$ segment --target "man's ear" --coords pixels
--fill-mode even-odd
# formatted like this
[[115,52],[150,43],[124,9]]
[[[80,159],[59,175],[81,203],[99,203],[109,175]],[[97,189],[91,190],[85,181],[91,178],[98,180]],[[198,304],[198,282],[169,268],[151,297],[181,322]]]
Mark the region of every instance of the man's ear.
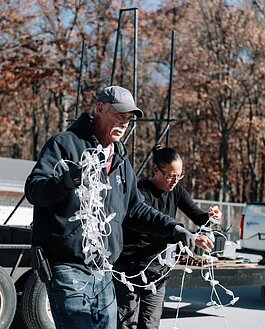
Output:
[[101,115],[103,111],[103,104],[104,103],[100,102],[96,105],[96,113],[97,115]]

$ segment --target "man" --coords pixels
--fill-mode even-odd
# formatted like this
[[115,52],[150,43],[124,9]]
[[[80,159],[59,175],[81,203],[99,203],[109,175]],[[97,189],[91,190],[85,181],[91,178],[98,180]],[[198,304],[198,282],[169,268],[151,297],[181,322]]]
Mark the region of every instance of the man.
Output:
[[[111,86],[103,89],[98,98],[96,107],[92,116],[86,113],[82,114],[67,131],[56,134],[43,147],[39,159],[28,178],[25,187],[26,197],[34,206],[32,245],[43,249],[51,268],[51,279],[46,285],[54,321],[57,329],[89,329],[93,328],[106,329],[116,328],[117,309],[111,271],[106,271],[103,277],[92,274],[96,262],[84,263],[85,257],[84,250],[82,246],[83,230],[80,220],[69,221],[80,208],[80,200],[75,192],[81,181],[81,172],[77,165],[84,151],[92,148],[96,148],[101,144],[106,152],[111,156],[111,166],[109,172],[105,167],[100,174],[100,180],[104,183],[108,182],[112,187],[107,194],[102,195],[106,216],[115,213],[115,217],[110,223],[110,232],[105,239],[109,254],[108,262],[113,265],[122,250],[122,223],[126,215],[131,226],[141,231],[151,232],[156,235],[167,236],[174,241],[180,241],[192,249],[194,245],[194,238],[192,234],[177,224],[175,220],[161,213],[144,203],[143,197],[137,189],[136,178],[127,156],[127,151],[120,139],[123,137],[133,115],[140,117],[144,114],[135,104],[132,95],[128,90],[118,86]],[[68,161],[70,170],[65,166],[57,165]],[[53,175],[56,167],[59,172],[57,176]],[[99,267],[102,263],[102,259],[98,258]],[[206,237],[204,242],[211,247]]]

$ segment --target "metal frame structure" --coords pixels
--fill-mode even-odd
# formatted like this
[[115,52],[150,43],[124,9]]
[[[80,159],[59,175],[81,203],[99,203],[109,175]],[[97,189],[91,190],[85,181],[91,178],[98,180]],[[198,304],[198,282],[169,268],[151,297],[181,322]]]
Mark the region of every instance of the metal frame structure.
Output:
[[[171,118],[172,89],[173,83],[174,56],[175,42],[175,31],[172,31],[171,44],[171,51],[170,74],[168,96],[167,119],[136,119],[132,120],[132,125],[130,130],[124,140],[125,144],[132,136],[132,160],[131,158],[132,167],[135,168],[136,148],[136,133],[137,123],[156,122],[163,122],[167,123],[165,127],[158,137],[153,146],[147,155],[139,169],[137,170],[136,175],[138,177],[140,176],[148,163],[152,158],[152,151],[154,146],[161,143],[166,136],[166,146],[170,146],[170,124],[177,121]],[[137,55],[138,47],[138,7],[121,9],[119,15],[115,47],[112,70],[110,85],[112,85],[114,81],[118,50],[121,25],[121,17],[124,12],[133,11],[134,13],[134,49],[133,72],[133,95],[136,105],[137,103],[137,94],[138,90],[137,79],[138,53]],[[73,121],[79,116],[79,108],[83,67],[83,62],[85,46],[85,39],[83,36],[80,59],[80,65],[78,81],[75,114]],[[6,225],[21,204],[25,198],[24,194],[21,199],[10,214],[3,224]]]
[[[121,9],[119,15],[117,31],[115,47],[113,63],[112,70],[110,85],[112,85],[113,84],[116,66],[117,52],[118,54],[119,39],[121,27],[121,18],[123,13],[129,11],[133,11],[134,13],[134,47],[133,70],[133,94],[132,92],[136,105],[137,103],[137,93],[138,89],[137,82],[137,78],[138,56],[138,7],[135,7],[131,8]],[[133,120],[132,126],[126,138],[125,139],[125,143],[132,134],[132,158],[131,162],[133,167],[135,166],[136,143],[136,120]]]
[[[170,146],[170,123],[177,121],[171,118],[172,89],[173,83],[174,56],[175,44],[175,31],[172,31],[171,44],[171,51],[170,74],[168,96],[167,119],[136,119],[132,120],[132,125],[130,130],[124,139],[124,143],[127,143],[128,139],[132,136],[132,157],[131,161],[133,169],[135,167],[136,147],[136,130],[138,122],[164,122],[168,123],[156,141],[154,145],[161,143],[161,142],[166,135],[166,146]],[[116,65],[119,42],[120,33],[121,27],[121,18],[123,13],[127,11],[134,11],[134,40],[133,81],[133,96],[137,105],[137,93],[138,89],[137,82],[137,76],[138,54],[137,55],[138,47],[138,8],[128,8],[126,9],[121,9],[119,15],[115,48],[114,55],[111,78],[110,85],[112,85],[114,80]],[[139,177],[149,161],[151,160],[152,156],[152,147],[146,158],[140,167],[136,174],[138,178]]]

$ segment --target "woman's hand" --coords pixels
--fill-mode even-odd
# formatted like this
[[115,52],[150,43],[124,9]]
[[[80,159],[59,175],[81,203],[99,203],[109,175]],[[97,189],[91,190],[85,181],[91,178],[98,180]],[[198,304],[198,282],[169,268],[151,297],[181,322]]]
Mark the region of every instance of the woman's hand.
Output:
[[208,212],[208,216],[211,217],[216,220],[220,220],[221,219],[222,213],[220,209],[219,209],[217,205],[216,205],[212,207],[211,206]]

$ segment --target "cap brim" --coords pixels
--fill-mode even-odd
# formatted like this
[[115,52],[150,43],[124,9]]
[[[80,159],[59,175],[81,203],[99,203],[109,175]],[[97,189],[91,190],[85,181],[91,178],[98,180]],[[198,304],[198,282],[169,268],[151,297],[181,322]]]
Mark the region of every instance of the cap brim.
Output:
[[134,112],[135,115],[140,118],[144,116],[143,111],[136,107],[132,108],[128,108],[128,104],[119,104],[121,103],[117,104],[113,103],[110,105],[113,106],[118,112],[123,113]]

